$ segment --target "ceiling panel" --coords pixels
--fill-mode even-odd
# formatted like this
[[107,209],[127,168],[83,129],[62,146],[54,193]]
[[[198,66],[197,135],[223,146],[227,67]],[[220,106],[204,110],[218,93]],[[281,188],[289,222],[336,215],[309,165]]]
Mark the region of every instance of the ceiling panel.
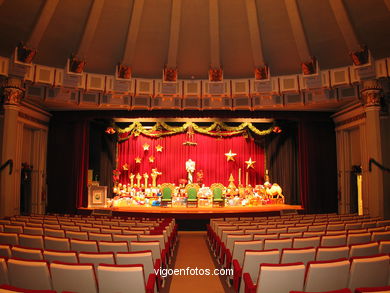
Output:
[[1,41],[0,50],[0,55],[9,57],[12,53],[14,49],[20,41],[26,42],[28,39],[35,23],[36,22],[44,3],[44,0],[25,1],[23,0],[6,0],[0,7],[0,37]]
[[86,71],[97,73],[107,73],[114,74],[116,64],[121,61],[126,41],[128,27],[131,17],[133,5],[133,1],[123,0],[110,1],[106,0],[104,5],[102,14],[99,20],[93,41],[86,57],[87,61]]
[[358,37],[361,43],[366,44],[375,58],[390,57],[390,12],[383,0],[346,0],[345,3],[351,19],[357,31]]
[[209,27],[209,0],[182,0],[182,8],[181,25],[179,37],[178,56],[177,60],[178,64],[179,78],[193,78],[197,79],[202,78],[207,78],[210,61],[210,50]]
[[253,61],[248,23],[246,9],[245,1],[227,0],[219,0],[220,14],[220,41],[221,61],[224,72],[224,77],[230,78],[249,77],[253,77],[254,62]]
[[50,23],[40,43],[38,55],[34,60],[35,63],[63,68],[66,64],[67,59],[72,53],[76,54],[81,40],[88,17],[92,2],[92,0],[61,0],[58,4]]
[[260,30],[263,46],[263,50],[265,62],[270,66],[271,75],[284,74],[291,74],[300,72],[300,65],[301,61],[298,54],[294,38],[293,37],[286,8],[283,0],[256,0],[257,6]]
[[145,0],[141,22],[140,29],[138,36],[133,66],[133,71],[135,76],[146,77],[162,77],[162,70],[166,62],[168,49],[170,27],[171,5],[171,0],[165,0],[157,1],[155,0]]

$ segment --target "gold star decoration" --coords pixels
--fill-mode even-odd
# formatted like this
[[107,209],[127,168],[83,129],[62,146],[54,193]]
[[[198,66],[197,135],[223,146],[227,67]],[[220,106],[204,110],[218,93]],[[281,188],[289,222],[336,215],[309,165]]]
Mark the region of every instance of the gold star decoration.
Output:
[[154,156],[150,156],[149,158],[149,162],[152,163],[156,160],[155,159]]
[[122,166],[123,170],[128,170],[128,164],[126,163]]
[[163,146],[159,145],[156,146],[156,151],[158,152],[162,152],[163,150]]
[[228,150],[230,151],[227,153],[225,153],[226,158],[227,156],[227,161],[234,161],[234,157],[238,154],[232,152],[232,150]]
[[143,145],[143,149],[144,151],[148,151],[150,146],[149,144],[145,143]]
[[140,164],[142,159],[140,157],[136,157],[135,160],[136,163],[139,164]]
[[252,161],[252,160],[250,157],[248,161],[245,161],[245,162],[247,165],[247,169],[252,168],[254,168],[254,163],[255,165],[256,161]]

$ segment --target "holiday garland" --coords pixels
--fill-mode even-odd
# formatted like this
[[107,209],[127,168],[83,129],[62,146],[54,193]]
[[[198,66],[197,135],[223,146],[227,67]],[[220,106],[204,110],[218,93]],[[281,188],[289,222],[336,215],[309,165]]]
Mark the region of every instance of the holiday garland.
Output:
[[[211,125],[207,127],[203,127],[191,122],[187,122],[180,126],[171,126],[164,122],[156,122],[152,127],[147,129],[139,122],[134,122],[126,128],[120,128],[115,125],[112,128],[120,135],[118,139],[120,141],[124,141],[128,139],[132,136],[137,136],[141,134],[150,137],[156,137],[156,138],[169,135],[173,135],[193,130],[195,132],[207,135],[219,137],[226,137],[238,135],[246,133],[248,129],[257,135],[263,136],[271,133],[274,129],[275,125],[273,125],[267,129],[261,130],[256,127],[250,122],[244,122],[237,126],[236,127],[230,126],[222,122],[215,122]],[[120,136],[127,133],[127,136]]]

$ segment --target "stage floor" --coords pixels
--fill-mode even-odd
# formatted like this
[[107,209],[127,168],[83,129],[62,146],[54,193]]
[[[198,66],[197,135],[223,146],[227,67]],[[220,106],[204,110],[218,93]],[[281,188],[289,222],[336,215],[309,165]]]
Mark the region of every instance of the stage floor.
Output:
[[[179,219],[208,219],[217,217],[262,216],[268,216],[279,215],[281,211],[290,211],[295,210],[299,212],[304,209],[299,205],[276,204],[274,205],[267,205],[252,207],[197,207],[140,207],[131,207],[109,208],[99,208],[98,210],[112,211],[112,216],[119,216],[150,217],[154,218],[161,217],[171,217]],[[95,209],[91,208],[79,208],[79,214],[89,214]]]

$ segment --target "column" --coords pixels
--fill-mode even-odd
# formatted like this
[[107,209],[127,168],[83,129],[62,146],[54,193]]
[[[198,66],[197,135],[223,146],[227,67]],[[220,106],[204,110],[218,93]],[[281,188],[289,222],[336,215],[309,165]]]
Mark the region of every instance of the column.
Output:
[[18,209],[19,205],[16,199],[19,199],[19,194],[14,194],[17,192],[20,182],[18,182],[18,177],[15,171],[17,169],[16,163],[18,140],[17,119],[18,121],[19,106],[20,102],[24,95],[24,91],[21,79],[10,77],[2,86],[3,90],[4,107],[3,139],[2,154],[2,164],[10,159],[14,161],[13,171],[9,175],[8,168],[3,170],[0,175],[0,217],[8,216],[12,216],[19,213]]
[[[366,115],[366,125],[365,129],[366,147],[366,155],[365,159],[367,164],[371,158],[382,164],[382,154],[381,150],[382,144],[380,118],[380,110],[382,95],[382,88],[380,82],[376,80],[363,81],[363,86],[361,92],[361,98]],[[384,209],[383,205],[384,201],[383,178],[383,171],[376,166],[372,166],[371,172],[366,172],[367,176],[363,180],[363,184],[367,184],[364,190],[368,191],[368,195],[364,196],[364,198],[368,198],[368,203],[364,202],[364,205],[368,205],[370,216],[378,216],[383,217],[384,213]]]

